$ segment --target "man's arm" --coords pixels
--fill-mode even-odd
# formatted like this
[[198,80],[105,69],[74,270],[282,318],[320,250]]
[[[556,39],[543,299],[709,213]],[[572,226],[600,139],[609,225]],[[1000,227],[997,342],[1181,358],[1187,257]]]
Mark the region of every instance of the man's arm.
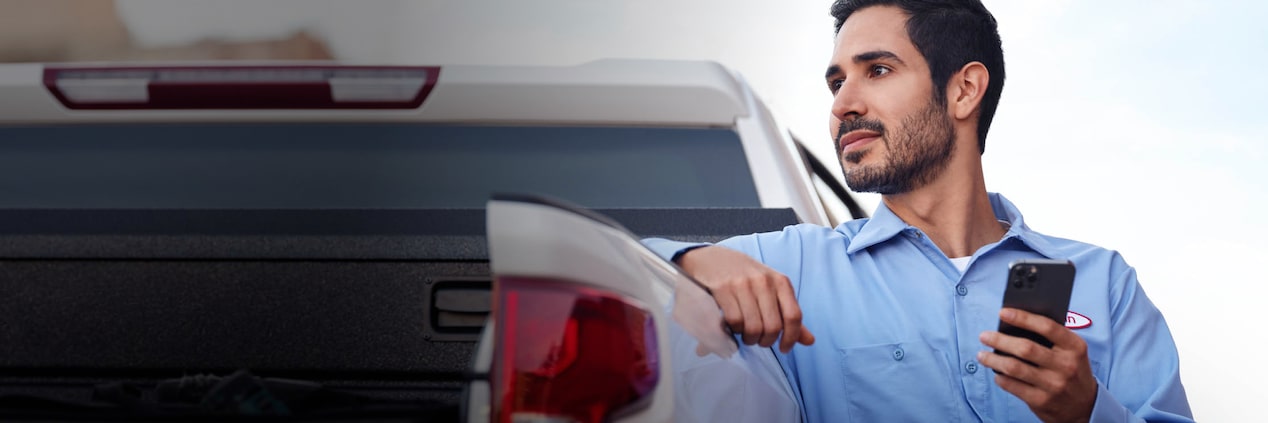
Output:
[[[642,241],[660,256],[675,262],[688,274],[708,288],[722,310],[724,319],[733,332],[738,333],[745,344],[759,344],[767,348],[780,339],[780,350],[786,353],[797,343],[810,346],[814,341],[814,335],[801,325],[802,314],[790,281],[785,275],[754,259],[744,252],[721,245],[683,243],[659,239],[649,239]],[[759,236],[782,236],[787,234],[773,233],[750,236],[756,251]],[[732,244],[743,249],[744,242],[734,240]],[[752,252],[760,256],[760,251]]]
[[789,279],[784,275],[740,252],[723,246],[708,246],[687,251],[679,256],[678,263],[683,270],[709,288],[722,311],[724,319],[734,332],[742,334],[744,344],[758,344],[764,347],[771,347],[780,338],[780,351],[788,353],[796,342],[810,346],[814,341],[814,335],[802,326],[802,315]]

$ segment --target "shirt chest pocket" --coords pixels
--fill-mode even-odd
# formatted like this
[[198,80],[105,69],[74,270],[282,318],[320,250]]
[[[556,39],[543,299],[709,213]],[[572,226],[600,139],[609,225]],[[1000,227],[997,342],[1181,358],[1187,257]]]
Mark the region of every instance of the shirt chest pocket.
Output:
[[962,401],[955,387],[947,355],[922,342],[902,342],[841,349],[843,380],[851,422],[957,422]]

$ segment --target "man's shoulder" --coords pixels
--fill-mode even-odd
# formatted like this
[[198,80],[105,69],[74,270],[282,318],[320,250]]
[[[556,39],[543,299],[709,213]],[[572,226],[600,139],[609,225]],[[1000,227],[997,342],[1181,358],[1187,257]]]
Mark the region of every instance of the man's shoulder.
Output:
[[859,234],[862,229],[871,218],[860,218],[840,223],[837,227],[832,230],[836,233],[847,238],[852,238]]
[[1087,242],[1030,231],[1027,237],[1043,245],[1041,253],[1048,255],[1055,259],[1068,259],[1083,267],[1090,265],[1107,266],[1115,268],[1128,266],[1118,251]]
[[1089,262],[1103,262],[1116,266],[1125,264],[1117,251],[1087,242],[1045,234],[1034,230],[1026,224],[1018,208],[1001,194],[997,193],[988,193],[997,218],[1007,221],[1013,225],[1012,232],[1019,233],[1021,240],[1037,252],[1054,259],[1068,259],[1078,263],[1082,261]]
[[804,247],[809,246],[819,246],[827,244],[848,246],[853,239],[857,236],[863,226],[869,219],[863,218],[844,222],[834,228],[810,223],[805,223],[787,226],[780,231],[752,234],[751,236],[759,242],[791,242],[800,244]]
[[869,219],[867,218],[861,218],[840,223],[835,227],[830,227],[812,224],[802,224],[790,226],[785,230],[791,230],[797,232],[802,239],[806,241],[826,240],[835,243],[843,243],[847,245],[859,234],[862,228]]
[[785,237],[793,236],[804,241],[820,239],[830,239],[837,240],[843,238],[850,238],[857,233],[857,229],[852,231],[845,229],[854,220],[849,222],[845,222],[835,228],[809,223],[804,223],[787,226],[780,231],[769,232],[764,234],[754,234],[759,236],[763,235]]
[[853,234],[842,230],[845,224],[834,228],[807,223],[786,226],[781,230],[768,232],[756,233],[734,237],[722,241],[718,244],[746,251],[746,247],[755,247],[760,244],[764,248],[779,248],[790,247],[795,244],[801,249],[826,243],[848,243]]

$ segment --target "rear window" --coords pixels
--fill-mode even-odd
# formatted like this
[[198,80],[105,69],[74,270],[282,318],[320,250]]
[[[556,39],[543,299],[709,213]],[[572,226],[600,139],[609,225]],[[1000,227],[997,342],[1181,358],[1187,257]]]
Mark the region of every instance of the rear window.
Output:
[[727,129],[463,126],[404,124],[306,124],[178,124],[39,126],[0,126],[0,207],[11,208],[482,208],[493,192],[545,194],[590,207],[760,207],[738,135]]

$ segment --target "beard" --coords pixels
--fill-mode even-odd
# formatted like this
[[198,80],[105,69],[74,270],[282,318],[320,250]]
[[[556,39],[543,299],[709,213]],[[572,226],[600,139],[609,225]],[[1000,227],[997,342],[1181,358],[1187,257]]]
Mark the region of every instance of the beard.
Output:
[[[860,119],[842,122],[837,137],[836,149],[840,158],[847,185],[851,189],[857,192],[871,192],[885,195],[906,193],[928,184],[946,168],[955,149],[954,128],[948,113],[936,100],[932,100],[925,108],[905,117],[891,135],[879,121]],[[871,148],[841,154],[840,137],[858,128],[878,132],[889,154],[881,164],[869,166],[860,166],[850,169],[845,166],[846,162],[858,165],[865,156],[871,153]]]

